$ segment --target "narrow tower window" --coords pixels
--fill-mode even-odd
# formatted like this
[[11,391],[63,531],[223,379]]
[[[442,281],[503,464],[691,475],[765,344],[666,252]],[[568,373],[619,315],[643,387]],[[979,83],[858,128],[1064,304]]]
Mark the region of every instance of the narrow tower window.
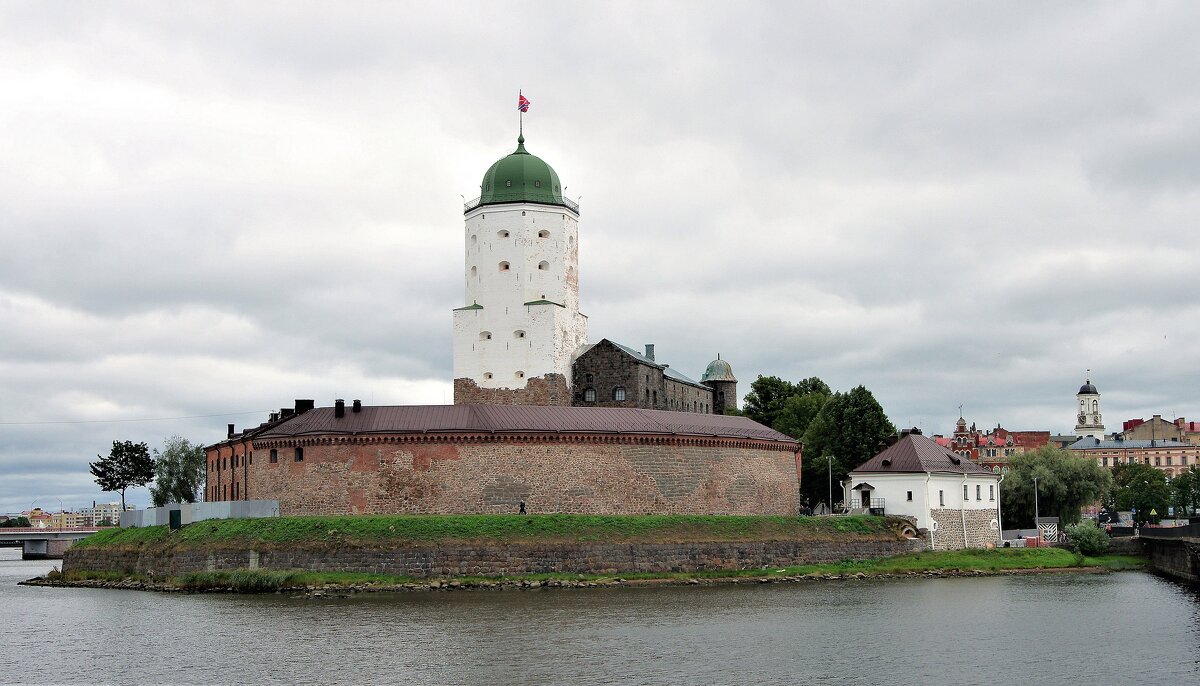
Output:
[[470,270],[470,275],[472,279],[477,278],[477,267],[473,266],[472,266]]
[[548,270],[549,268],[549,263],[546,261],[541,261],[538,265],[538,269],[544,271]]
[[512,181],[510,180],[506,180],[506,187],[511,187],[512,185]]

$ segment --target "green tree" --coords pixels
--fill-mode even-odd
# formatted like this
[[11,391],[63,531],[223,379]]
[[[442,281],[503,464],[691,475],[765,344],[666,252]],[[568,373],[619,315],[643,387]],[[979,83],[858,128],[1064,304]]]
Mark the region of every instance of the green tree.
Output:
[[26,528],[30,527],[30,520],[24,516],[17,516],[0,523],[0,527],[7,528]]
[[1190,516],[1195,514],[1200,505],[1200,466],[1192,465],[1188,470],[1184,471],[1173,479],[1170,484],[1173,494],[1173,502],[1181,507],[1183,513]]
[[1119,510],[1136,510],[1134,520],[1139,523],[1149,522],[1156,524],[1166,515],[1171,502],[1172,490],[1163,472],[1152,466],[1140,463],[1120,464],[1113,467],[1111,492],[1113,501]]
[[130,441],[114,441],[109,455],[105,457],[97,456],[98,460],[89,465],[96,482],[104,491],[120,492],[122,512],[125,510],[125,493],[128,488],[142,486],[153,480],[155,473],[155,462],[150,456],[146,443],[134,443]]
[[896,433],[896,429],[870,391],[861,385],[846,393],[839,392],[830,395],[808,425],[803,435],[802,493],[811,503],[828,499],[831,469],[835,502],[840,491],[839,484],[851,470],[877,454]]
[[795,385],[776,376],[765,377],[760,375],[751,384],[751,390],[745,397],[743,407],[744,415],[768,427],[773,427],[777,416],[782,409],[787,399],[796,394]]
[[1110,543],[1110,538],[1107,533],[1092,521],[1081,521],[1080,523],[1068,526],[1064,529],[1073,551],[1080,554],[1090,556],[1100,555],[1108,551]]
[[154,449],[156,466],[154,484],[150,489],[153,505],[158,508],[169,502],[192,503],[196,501],[206,475],[206,462],[203,446],[191,443],[186,439],[176,435],[165,440],[163,450]]
[[1037,513],[1044,517],[1058,517],[1062,527],[1080,522],[1082,507],[1103,498],[1109,491],[1112,483],[1112,475],[1093,460],[1077,457],[1064,450],[1048,445],[1034,451],[1016,455],[1009,462],[1009,472],[1002,482],[1002,509],[1004,524],[1014,526],[1033,527],[1035,514],[1034,478],[1037,477]]

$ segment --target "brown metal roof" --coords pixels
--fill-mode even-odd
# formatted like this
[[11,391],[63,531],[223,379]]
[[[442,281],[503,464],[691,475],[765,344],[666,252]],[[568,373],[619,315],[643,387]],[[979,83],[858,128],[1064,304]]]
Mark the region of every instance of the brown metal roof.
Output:
[[320,434],[423,433],[573,433],[596,434],[644,434],[724,437],[795,443],[795,439],[743,417],[640,409],[544,406],[458,405],[437,405],[433,406],[365,406],[357,413],[347,406],[343,417],[336,419],[333,407],[316,408],[254,434],[255,440]]
[[933,472],[967,474],[993,474],[991,471],[939,445],[934,441],[922,435],[916,434],[907,434],[894,444],[853,470],[850,474],[873,473],[922,473]]

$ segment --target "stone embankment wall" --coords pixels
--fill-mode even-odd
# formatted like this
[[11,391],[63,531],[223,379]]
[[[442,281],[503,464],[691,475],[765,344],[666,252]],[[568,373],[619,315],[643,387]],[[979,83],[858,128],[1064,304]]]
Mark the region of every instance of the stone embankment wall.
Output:
[[848,536],[834,540],[804,540],[673,544],[659,543],[617,544],[613,543],[535,544],[512,545],[456,543],[426,546],[381,549],[356,546],[270,549],[206,548],[178,551],[144,551],[97,547],[70,549],[63,564],[63,571],[106,571],[162,577],[200,571],[227,571],[243,569],[329,571],[387,574],[417,578],[434,578],[460,576],[515,576],[551,572],[593,574],[650,573],[748,569],[882,558],[926,548],[927,542],[883,536]]
[[1165,575],[1195,583],[1200,581],[1200,538],[1155,538],[1144,536],[1140,538],[1151,568]]

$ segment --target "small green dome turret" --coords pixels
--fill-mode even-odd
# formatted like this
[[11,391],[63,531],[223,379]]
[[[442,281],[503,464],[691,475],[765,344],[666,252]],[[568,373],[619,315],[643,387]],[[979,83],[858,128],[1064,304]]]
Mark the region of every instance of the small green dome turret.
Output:
[[701,379],[701,383],[708,382],[736,382],[737,380],[733,373],[731,366],[718,355],[718,359],[711,362],[706,369]]
[[565,206],[574,210],[573,203],[564,202],[561,185],[558,176],[551,166],[538,157],[531,154],[524,148],[524,138],[522,134],[518,139],[517,149],[491,166],[483,177],[479,205],[521,202],[529,202]]

